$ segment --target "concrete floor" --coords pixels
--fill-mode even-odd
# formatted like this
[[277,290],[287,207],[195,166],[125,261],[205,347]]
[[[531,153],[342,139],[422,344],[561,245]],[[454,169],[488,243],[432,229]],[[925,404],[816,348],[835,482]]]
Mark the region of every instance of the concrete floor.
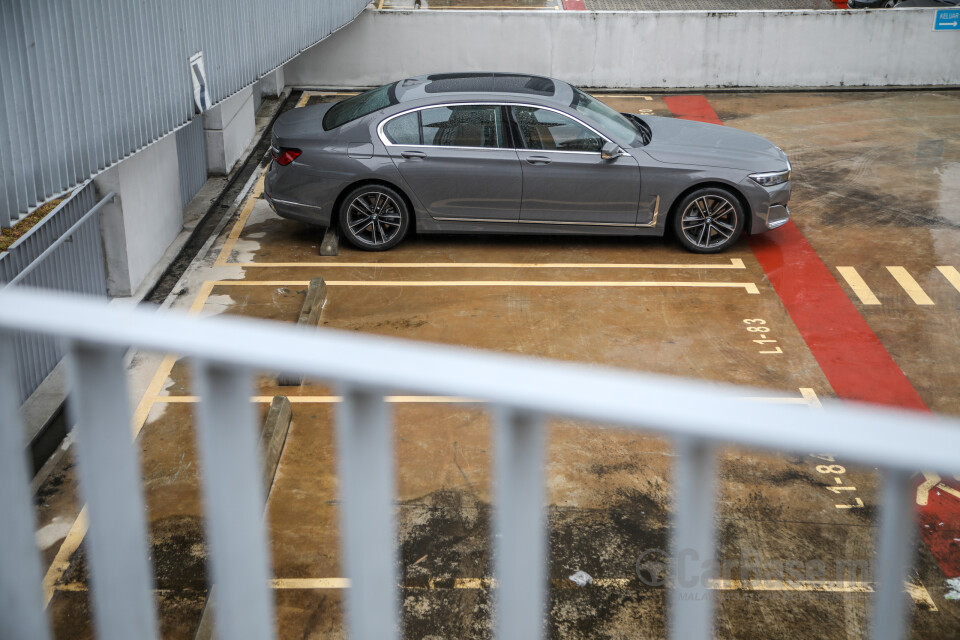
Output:
[[[809,405],[813,420],[819,399],[846,395],[822,344],[813,343],[762,244],[744,239],[722,256],[696,256],[663,239],[413,236],[386,254],[360,253],[342,244],[339,257],[320,258],[318,230],[276,217],[261,197],[258,183],[219,237],[174,290],[173,306],[206,315],[226,313],[293,322],[312,277],[322,276],[330,283],[323,326],[760,387],[774,391],[778,401]],[[960,276],[960,91],[710,94],[705,100],[724,124],[763,134],[785,149],[794,164],[794,224],[830,272],[835,286],[930,410],[960,416]],[[878,494],[876,474],[819,452],[773,455],[730,448],[720,461],[718,556],[729,579],[718,591],[717,638],[864,638]],[[549,426],[547,480],[550,529],[550,636],[560,638],[658,638],[664,635],[664,591],[651,583],[643,563],[667,544],[672,448],[661,439],[557,421]],[[405,630],[408,638],[471,638],[490,636],[489,531],[491,489],[489,416],[481,405],[399,401],[394,406]],[[318,381],[282,388],[267,374],[258,380],[262,415],[272,394],[285,393],[294,401],[293,421],[268,503],[280,638],[343,637],[340,578],[331,390]],[[132,367],[145,380],[134,391],[164,638],[192,638],[206,598],[203,537],[188,366],[174,359],[140,355]],[[923,510],[911,583],[913,638],[960,638],[960,602],[947,599],[947,579],[960,577],[960,479],[946,478]],[[70,526],[78,510],[69,455],[38,492],[38,517],[45,535],[52,599],[50,607],[58,639],[91,637],[82,534]],[[661,95],[597,94],[618,110],[676,116],[677,105]],[[825,328],[843,339],[828,346],[857,367],[860,348],[843,346],[848,326]],[[772,343],[756,344],[745,320],[763,319]],[[783,577],[808,581],[758,589],[754,579]],[[596,584],[579,589],[567,577],[582,569]],[[638,281],[680,281],[693,286],[630,287]],[[577,288],[526,284],[582,282]],[[485,281],[497,284],[464,287],[458,281]],[[870,298],[848,268],[852,267],[874,297]],[[308,94],[304,103],[335,98]],[[853,490],[832,492],[835,482]]]

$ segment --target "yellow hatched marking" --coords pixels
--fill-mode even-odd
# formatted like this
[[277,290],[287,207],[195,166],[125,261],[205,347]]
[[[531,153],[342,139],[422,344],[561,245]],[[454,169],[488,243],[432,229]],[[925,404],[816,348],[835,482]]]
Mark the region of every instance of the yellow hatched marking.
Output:
[[960,291],[960,273],[954,266],[938,266],[937,268],[941,273],[959,293]]
[[727,264],[688,264],[678,263],[674,264],[640,263],[518,263],[496,262],[324,262],[237,262],[228,264],[246,267],[275,268],[293,268],[300,267],[323,268],[492,268],[537,269],[706,269],[713,270],[746,269],[742,259],[734,258]]
[[935,304],[932,299],[928,296],[915,279],[908,273],[906,269],[900,266],[889,266],[886,267],[889,272],[897,281],[904,290],[916,304],[929,306]]
[[224,266],[228,264],[227,261],[237,242],[244,226],[250,216],[259,196],[262,192],[265,177],[265,173],[260,176],[251,192],[247,197],[247,200],[241,213],[224,244],[216,261],[214,266]]
[[813,388],[799,388],[799,390],[803,399],[811,408],[818,409],[822,409],[822,404]]
[[841,266],[836,268],[863,304],[868,305],[880,305],[881,303],[854,267],[848,266]]

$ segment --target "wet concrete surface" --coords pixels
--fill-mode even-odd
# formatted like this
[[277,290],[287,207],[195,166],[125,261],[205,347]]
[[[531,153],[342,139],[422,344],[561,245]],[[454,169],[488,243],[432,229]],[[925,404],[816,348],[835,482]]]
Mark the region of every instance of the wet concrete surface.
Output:
[[[255,188],[213,245],[175,289],[173,306],[209,315],[226,313],[294,323],[311,277],[323,276],[329,285],[321,326],[753,386],[770,392],[767,400],[805,405],[815,420],[818,401],[836,394],[745,240],[720,256],[694,256],[669,239],[412,236],[387,254],[360,253],[341,243],[339,257],[318,256],[322,231],[275,217]],[[706,98],[725,124],[765,135],[785,149],[794,165],[792,212],[798,226],[924,401],[934,411],[959,416],[960,293],[937,267],[957,267],[960,244],[960,91],[710,94]],[[877,474],[821,452],[779,454],[727,448],[719,461],[717,556],[728,587],[717,590],[717,638],[861,638],[866,632],[871,566],[878,505]],[[665,591],[645,561],[662,556],[670,532],[672,447],[662,437],[554,420],[548,426],[546,479],[550,545],[549,636],[557,638],[663,638]],[[491,636],[490,544],[491,490],[490,416],[482,403],[391,401],[395,428],[398,534],[405,633],[408,638],[483,638]],[[267,505],[280,638],[343,638],[342,591],[321,580],[340,577],[333,389],[318,380],[282,389],[267,371],[257,379],[261,419],[276,392],[291,397],[294,417]],[[134,366],[154,376],[156,397],[135,398],[143,424],[139,439],[163,637],[191,639],[206,599],[204,539],[193,428],[193,392],[186,363],[143,358]],[[919,538],[911,579],[913,638],[960,638],[960,602],[950,599],[942,563]],[[58,638],[91,638],[83,544],[67,558],[50,606]],[[78,509],[68,454],[37,495],[40,526],[74,518]],[[624,112],[672,115],[661,95],[600,94],[605,102]],[[854,266],[879,302],[867,305],[837,270],[838,266]],[[918,304],[888,268],[903,266],[935,304]],[[960,536],[960,519],[920,522],[939,531],[946,544]],[[593,576],[594,584],[579,588],[567,578],[579,569]],[[855,587],[819,590],[809,585],[840,579]],[[56,565],[57,542],[48,547],[45,560]],[[780,588],[754,588],[761,579],[779,581]],[[960,555],[960,545],[936,552]]]

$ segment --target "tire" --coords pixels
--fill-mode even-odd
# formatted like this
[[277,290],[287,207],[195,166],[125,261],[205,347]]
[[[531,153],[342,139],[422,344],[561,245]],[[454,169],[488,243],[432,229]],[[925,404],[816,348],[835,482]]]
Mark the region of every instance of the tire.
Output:
[[673,228],[677,238],[688,251],[704,254],[721,252],[735,243],[743,231],[745,220],[745,214],[738,198],[731,192],[722,188],[708,187],[691,192],[679,202],[673,220]]
[[340,231],[350,244],[359,249],[370,251],[384,251],[392,248],[402,241],[410,226],[410,212],[403,197],[397,190],[384,185],[374,184],[358,187],[349,192],[343,200],[339,212]]

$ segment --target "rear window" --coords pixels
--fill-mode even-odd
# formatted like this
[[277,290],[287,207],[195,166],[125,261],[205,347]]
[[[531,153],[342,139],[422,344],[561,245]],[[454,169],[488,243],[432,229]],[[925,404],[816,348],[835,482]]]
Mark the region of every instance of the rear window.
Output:
[[330,130],[384,108],[397,104],[395,89],[397,83],[392,83],[365,92],[337,103],[325,114],[322,123],[324,130]]

